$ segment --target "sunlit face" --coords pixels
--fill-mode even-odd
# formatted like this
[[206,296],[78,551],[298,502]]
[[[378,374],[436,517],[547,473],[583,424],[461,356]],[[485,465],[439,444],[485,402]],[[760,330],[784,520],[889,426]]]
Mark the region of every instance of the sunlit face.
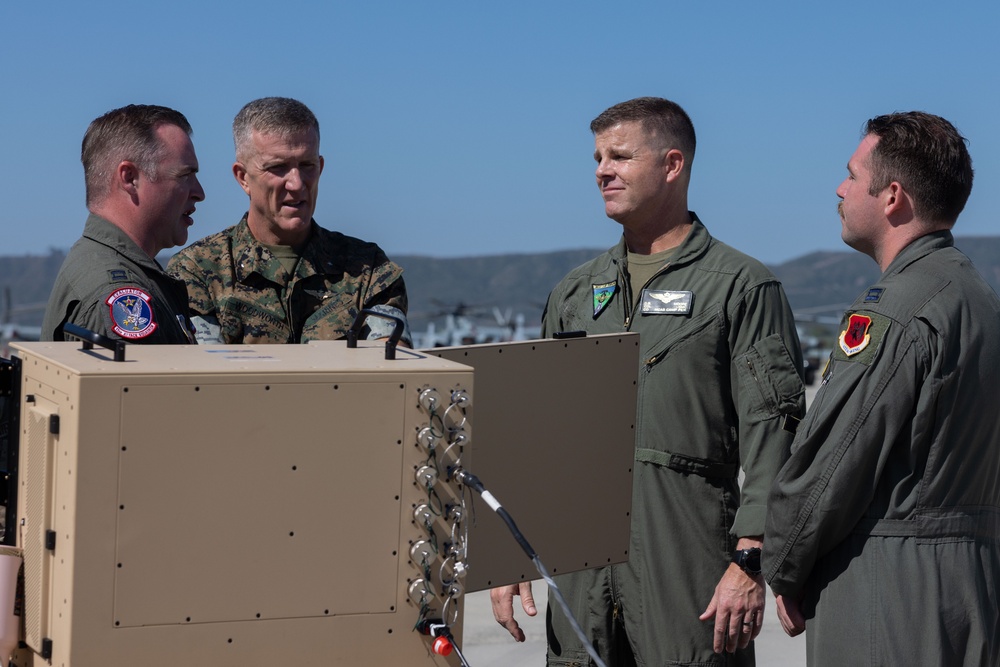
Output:
[[884,226],[880,224],[881,214],[881,205],[878,197],[869,194],[871,180],[870,159],[872,151],[878,140],[876,135],[866,135],[850,159],[848,165],[848,175],[835,192],[841,199],[838,209],[842,223],[842,238],[847,245],[871,256],[878,243]]
[[252,150],[235,163],[233,169],[235,177],[250,198],[249,225],[255,237],[264,244],[298,245],[307,239],[316,204],[319,179],[324,163],[319,151],[319,136],[315,128],[286,135],[251,132]]
[[667,186],[666,148],[656,142],[637,120],[618,124],[595,135],[596,180],[605,203],[605,215],[624,225],[647,222],[649,217],[655,215],[671,192]]
[[197,177],[198,162],[191,139],[185,131],[176,125],[164,124],[154,130],[161,144],[161,151],[157,165],[155,180],[150,180],[146,174],[138,191],[139,204],[152,228],[152,235],[156,244],[155,252],[186,244],[188,237],[188,229],[192,225],[196,202],[204,200],[204,191]]

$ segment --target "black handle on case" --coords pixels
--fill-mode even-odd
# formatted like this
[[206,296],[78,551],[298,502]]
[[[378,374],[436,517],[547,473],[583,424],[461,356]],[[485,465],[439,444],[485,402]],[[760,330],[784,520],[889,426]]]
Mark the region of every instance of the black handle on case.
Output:
[[83,342],[83,349],[87,350],[92,349],[95,344],[114,352],[114,361],[119,362],[125,361],[125,349],[126,345],[124,341],[113,339],[87,329],[75,324],[69,323],[65,323],[62,328],[64,333],[79,339]]

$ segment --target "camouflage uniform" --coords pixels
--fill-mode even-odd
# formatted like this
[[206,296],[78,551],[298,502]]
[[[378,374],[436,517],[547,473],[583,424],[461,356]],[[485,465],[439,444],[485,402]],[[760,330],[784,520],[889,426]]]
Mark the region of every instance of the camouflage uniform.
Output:
[[[391,262],[377,245],[322,228],[313,221],[311,234],[304,247],[294,275],[289,276],[279,259],[253,237],[245,215],[239,224],[196,242],[175,255],[168,264],[167,272],[187,283],[190,311],[197,327],[199,342],[244,343],[300,343],[343,338],[361,309],[373,309],[405,320],[407,301],[401,268]],[[391,333],[393,323],[370,317],[367,326],[361,333],[361,338],[382,338]],[[403,341],[410,343],[407,331]]]
[[66,256],[50,295],[41,332],[41,340],[63,340],[63,325],[69,322],[106,336],[134,343],[177,344],[193,343],[192,326],[186,315],[184,304],[187,299],[183,284],[165,274],[162,267],[117,226],[99,216],[91,214],[87,220],[82,238],[77,241]]

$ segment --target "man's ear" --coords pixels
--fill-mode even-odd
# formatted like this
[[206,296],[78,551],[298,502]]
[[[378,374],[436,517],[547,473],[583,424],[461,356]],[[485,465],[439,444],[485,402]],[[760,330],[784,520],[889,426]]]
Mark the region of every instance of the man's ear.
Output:
[[234,163],[232,168],[234,176],[238,183],[248,196],[250,195],[250,191],[249,182],[247,176],[247,168],[240,162],[238,161]]
[[138,190],[138,183],[141,171],[132,161],[123,161],[117,165],[114,174],[114,186],[127,192],[133,196],[137,194]]
[[671,149],[663,156],[666,181],[671,182],[677,180],[683,172],[685,163],[685,158],[682,152],[677,149]]
[[900,183],[893,181],[886,188],[882,194],[884,205],[884,214],[886,218],[896,217],[901,213],[912,210],[911,202],[908,195],[903,187]]

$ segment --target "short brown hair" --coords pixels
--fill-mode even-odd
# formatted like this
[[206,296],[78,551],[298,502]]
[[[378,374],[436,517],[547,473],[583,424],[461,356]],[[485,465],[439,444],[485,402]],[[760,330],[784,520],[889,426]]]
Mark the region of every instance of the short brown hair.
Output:
[[696,148],[695,130],[689,116],[678,104],[666,99],[654,97],[641,97],[614,105],[603,112],[591,122],[590,129],[595,135],[623,122],[640,122],[645,130],[662,138],[670,147],[679,149],[685,156],[685,163],[688,169],[693,161]]
[[922,112],[905,112],[879,116],[866,122],[863,134],[879,137],[870,157],[871,180],[869,194],[876,195],[895,181],[900,183],[913,199],[915,215],[929,222],[954,224],[964,207],[971,192],[974,174],[971,158],[967,149],[967,141],[950,122],[938,116]]
[[176,125],[190,136],[192,129],[184,115],[177,111],[166,107],[153,105],[128,105],[110,111],[91,122],[83,138],[81,155],[85,176],[87,206],[99,202],[110,194],[110,175],[122,161],[131,161],[151,180],[156,180],[158,164],[163,146],[156,135],[157,128],[162,125]]

